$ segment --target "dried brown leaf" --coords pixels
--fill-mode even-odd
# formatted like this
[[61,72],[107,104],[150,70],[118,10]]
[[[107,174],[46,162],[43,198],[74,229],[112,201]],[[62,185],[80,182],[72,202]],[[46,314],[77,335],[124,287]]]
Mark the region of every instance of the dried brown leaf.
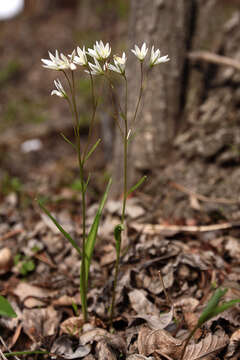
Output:
[[117,357],[113,350],[110,348],[105,340],[99,341],[96,347],[96,351],[98,356],[96,357],[100,360],[107,360],[105,359],[112,360],[117,360]]
[[173,306],[170,311],[168,313],[164,313],[160,315],[151,315],[139,314],[134,318],[140,318],[146,320],[147,324],[151,330],[157,330],[166,328],[171,322],[173,317]]
[[184,297],[180,299],[175,301],[174,304],[175,308],[178,307],[182,307],[182,310],[185,311],[189,311],[193,312],[197,307],[199,304],[199,300],[196,299],[192,297]]
[[132,308],[136,311],[137,314],[141,314],[159,315],[159,311],[157,307],[145,297],[147,296],[143,290],[134,289],[133,291],[129,292],[128,296],[131,303]]
[[101,328],[97,328],[87,331],[80,336],[80,342],[83,346],[84,345],[88,343],[91,343],[96,340],[97,337],[104,337],[108,336],[108,332],[105,330]]
[[15,289],[13,291],[14,294],[19,297],[20,301],[23,302],[27,298],[34,297],[39,299],[39,301],[42,297],[42,299],[47,298],[54,295],[54,292],[56,295],[56,292],[40,287],[32,285],[28,283],[24,282],[19,282]]
[[84,325],[84,321],[83,318],[77,317],[71,317],[62,322],[60,326],[61,334],[65,333],[66,334],[70,334],[68,335],[79,337],[80,332],[81,334],[82,326]]
[[235,331],[230,338],[230,342],[229,342],[227,354],[225,355],[227,359],[228,358],[232,357],[237,349],[238,347],[239,349],[240,341],[240,329],[239,329]]
[[183,360],[196,360],[201,359],[205,357],[214,353],[216,353],[221,350],[227,345],[229,340],[227,336],[220,336],[209,334],[209,335],[197,344],[188,345],[186,349],[186,351]]
[[155,350],[160,350],[161,354],[169,356],[173,356],[177,359],[180,355],[183,349],[184,344],[180,340],[176,339],[170,335],[167,331],[163,330],[155,330],[153,331],[148,328],[143,327],[140,332],[138,338],[138,347],[139,353],[147,356],[153,354]]
[[82,358],[88,356],[91,350],[91,346],[89,345],[80,345],[73,351],[74,346],[72,341],[69,336],[68,338],[65,334],[56,339],[53,344],[51,348],[51,353],[57,355],[62,358],[67,359],[75,359]]
[[55,334],[59,325],[61,314],[55,310],[52,306],[48,306],[50,307],[39,309],[24,309],[22,316],[23,325],[23,329],[26,334],[34,341],[38,341],[40,337],[50,336]]

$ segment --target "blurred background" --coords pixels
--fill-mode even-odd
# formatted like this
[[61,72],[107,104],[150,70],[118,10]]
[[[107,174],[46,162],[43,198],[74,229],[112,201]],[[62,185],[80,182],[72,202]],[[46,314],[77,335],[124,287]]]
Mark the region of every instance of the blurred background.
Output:
[[[239,210],[234,200],[240,192],[239,174],[240,148],[239,121],[240,117],[239,72],[237,66],[227,65],[221,60],[209,61],[209,54],[215,54],[238,62],[240,58],[240,0],[179,0],[176,7],[176,1],[122,0],[1,0],[0,5],[1,55],[0,78],[0,197],[23,188],[34,197],[36,192],[45,193],[57,193],[68,187],[79,189],[76,180],[76,159],[71,147],[65,144],[59,133],[63,132],[67,136],[72,137],[72,120],[66,103],[58,98],[49,96],[58,73],[42,68],[41,58],[48,58],[48,51],[54,52],[56,48],[67,55],[77,46],[92,47],[96,40],[110,42],[114,53],[119,53],[145,41],[149,47],[153,44],[161,49],[163,55],[168,54],[171,60],[149,74],[148,85],[139,114],[138,133],[131,147],[130,172],[134,172],[131,183],[143,174],[149,174],[149,180],[145,189],[156,201],[153,206],[160,209],[158,216],[195,217],[201,207],[189,205],[188,191],[193,191],[209,197],[221,198],[223,194],[232,201],[223,202],[220,210],[218,203],[203,203],[207,214],[217,213],[219,217],[238,216]],[[106,178],[112,172],[116,180],[117,197],[121,197],[121,186],[117,183],[120,179],[121,147],[118,135],[115,142],[110,103],[102,101],[97,115],[98,121],[96,135],[104,140],[89,165],[93,177],[93,198],[101,192]],[[81,75],[77,81],[83,138],[87,131],[91,101],[90,90],[87,78]],[[139,76],[136,60],[128,49],[129,101],[129,111],[133,110],[138,96]],[[107,164],[112,164],[112,170],[108,169]],[[99,93],[106,91],[99,87]],[[205,55],[198,51],[208,51]],[[211,219],[207,215],[203,221]]]
[[[58,181],[57,173],[68,172],[66,168],[74,169],[76,165],[74,155],[71,150],[60,137],[59,132],[72,136],[72,124],[70,112],[66,103],[55,97],[51,97],[50,93],[54,86],[53,81],[60,74],[43,68],[41,62],[41,58],[48,58],[48,51],[55,52],[55,48],[66,54],[70,53],[77,46],[91,47],[96,40],[101,40],[111,43],[116,51],[126,46],[129,5],[128,0],[30,0],[2,0],[0,4],[1,61],[0,75],[0,182],[3,191],[7,192],[11,184],[32,181],[40,177],[42,182],[44,177],[50,178],[50,184]],[[91,108],[91,97],[89,83],[86,76],[80,76],[77,83],[79,97],[82,126],[82,133],[87,128],[89,116],[89,106]],[[104,167],[105,160],[104,156],[97,159],[93,167]]]

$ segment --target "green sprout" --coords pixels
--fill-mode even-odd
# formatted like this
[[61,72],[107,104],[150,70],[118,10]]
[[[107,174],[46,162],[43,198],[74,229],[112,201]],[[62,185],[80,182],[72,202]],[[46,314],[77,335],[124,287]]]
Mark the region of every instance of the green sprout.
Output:
[[210,299],[198,320],[197,324],[195,327],[191,332],[188,337],[185,343],[181,356],[180,360],[184,360],[184,355],[189,342],[196,331],[199,328],[206,322],[212,318],[213,318],[226,310],[232,307],[238,303],[240,303],[240,299],[235,299],[230,301],[224,302],[219,305],[219,303],[228,290],[227,288],[221,289],[223,288],[218,288],[214,293]]

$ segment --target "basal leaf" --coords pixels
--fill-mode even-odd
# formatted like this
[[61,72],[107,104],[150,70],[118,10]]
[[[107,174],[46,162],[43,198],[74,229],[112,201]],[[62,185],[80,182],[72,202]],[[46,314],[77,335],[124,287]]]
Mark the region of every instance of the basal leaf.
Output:
[[89,158],[95,150],[101,141],[101,139],[98,139],[97,141],[92,147],[87,154],[84,160],[85,161],[89,159]]
[[123,225],[121,224],[119,224],[115,226],[114,231],[114,235],[116,243],[116,248],[117,256],[121,255],[120,254],[121,246],[121,236],[122,232],[124,229]]
[[213,310],[211,314],[213,315],[211,317],[217,316],[219,314],[232,307],[238,303],[240,303],[240,299],[236,299],[234,300],[230,300],[232,301],[225,302],[218,306]]
[[132,186],[128,192],[128,196],[129,195],[134,191],[146,180],[147,176],[143,176],[134,186]]
[[44,212],[51,220],[59,230],[64,236],[71,244],[76,250],[79,254],[81,257],[81,251],[75,240],[73,239],[72,238],[69,233],[67,233],[54,217],[51,214],[45,207],[41,201],[39,200],[37,200],[40,207]]
[[0,297],[0,315],[3,316],[11,317],[12,318],[17,317],[17,314],[16,314],[8,300],[5,297],[1,296]]
[[224,296],[228,289],[224,289],[218,288],[212,296],[207,305],[203,311],[198,321],[198,326],[200,326],[205,322],[210,319],[213,315],[212,315],[216,308],[219,302],[223,296]]
[[95,217],[89,233],[87,239],[85,249],[86,261],[85,259],[86,268],[86,272],[85,270],[86,276],[86,285],[88,282],[88,277],[91,260],[96,240],[101,214],[107,198],[110,188],[113,179],[109,179],[105,192],[101,201],[99,205],[99,207]]

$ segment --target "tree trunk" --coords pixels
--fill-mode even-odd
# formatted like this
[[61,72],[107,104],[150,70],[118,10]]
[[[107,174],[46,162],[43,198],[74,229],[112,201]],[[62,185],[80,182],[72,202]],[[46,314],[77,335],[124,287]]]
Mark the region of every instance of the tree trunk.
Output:
[[[199,106],[203,100],[209,78],[212,74],[212,65],[204,64],[201,72],[188,58],[189,53],[196,50],[209,50],[213,52],[220,52],[223,30],[223,25],[236,9],[236,5],[233,1],[221,0],[132,0],[131,5],[129,30],[130,48],[135,44],[141,45],[145,41],[150,49],[152,44],[159,49],[163,55],[168,54],[171,62],[154,67],[149,75],[148,83],[136,123],[137,135],[132,142],[129,153],[130,184],[139,177],[139,172],[150,171],[170,160],[168,155],[176,136],[182,128],[186,128],[190,118],[194,117]],[[136,68],[136,59],[129,54],[128,64],[129,90],[130,97],[129,102],[129,118],[131,119],[135,108],[138,95],[139,83],[139,73]],[[120,137],[116,136],[114,156],[114,173],[116,184],[114,191],[114,195],[121,193],[121,182],[119,174],[123,171],[118,164],[122,164],[122,146]]]
[[[185,86],[184,74],[186,57],[191,31],[191,15],[193,11],[193,1],[189,0],[172,0],[162,1],[156,0],[152,1],[146,0],[131,0],[129,35],[129,47],[133,48],[134,43],[140,45],[145,41],[150,49],[152,44],[161,50],[162,54],[169,54],[171,61],[161,66],[156,66],[149,75],[148,79],[148,83],[138,115],[136,123],[137,134],[132,143],[130,151],[130,182],[132,182],[136,175],[136,170],[142,170],[153,168],[159,159],[159,156],[163,156],[163,149],[167,152],[181,121],[183,93]],[[130,96],[129,101],[129,119],[131,119],[135,109],[138,96],[140,71],[136,70],[136,57],[129,55],[128,64],[129,92]],[[115,190],[115,195],[121,187],[119,173],[121,170],[119,164],[122,164],[122,150],[121,139],[117,135],[115,146],[114,172],[117,183]]]

